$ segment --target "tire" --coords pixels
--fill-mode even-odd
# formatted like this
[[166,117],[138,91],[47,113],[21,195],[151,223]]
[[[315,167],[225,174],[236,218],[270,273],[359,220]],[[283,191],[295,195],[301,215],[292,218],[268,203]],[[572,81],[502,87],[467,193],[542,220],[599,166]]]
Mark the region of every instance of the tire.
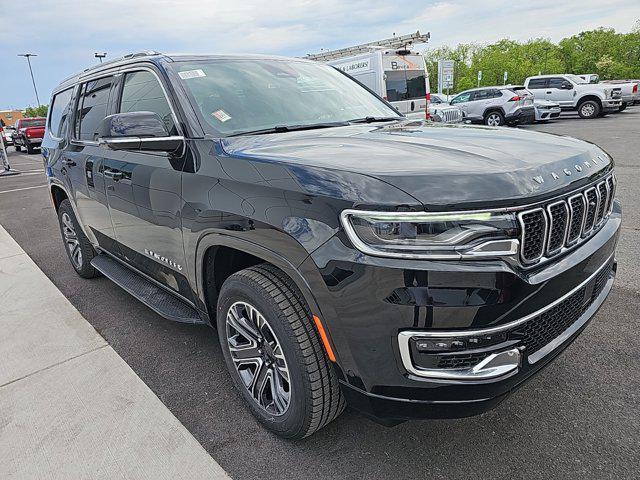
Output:
[[91,259],[96,255],[95,251],[79,225],[70,203],[67,198],[60,203],[58,210],[58,216],[60,229],[65,248],[71,264],[80,277],[87,278],[93,278],[99,276],[99,272],[91,265]]
[[[345,409],[345,401],[340,390],[337,378],[313,324],[311,312],[296,286],[283,272],[267,263],[236,272],[226,280],[221,288],[217,309],[217,324],[220,343],[228,369],[235,385],[251,412],[265,428],[282,437],[293,439],[300,439],[312,434],[336,418]],[[254,388],[259,384],[265,388]],[[253,360],[246,359],[249,354]]]
[[597,118],[601,113],[601,108],[599,104],[594,100],[587,100],[580,103],[578,107],[578,113],[581,118],[586,119],[590,119]]
[[495,126],[493,127],[501,126],[505,124],[505,120],[503,114],[498,111],[492,111],[485,114],[484,119],[484,124],[490,126]]
[[627,108],[628,104],[626,103],[622,103],[618,110],[618,112],[622,112],[623,111]]
[[32,154],[35,153],[35,147],[34,147],[30,144],[28,140],[25,140],[24,144],[27,152],[28,154]]
[[14,142],[14,147],[16,151],[17,152],[21,152],[21,146],[17,145],[18,144]]

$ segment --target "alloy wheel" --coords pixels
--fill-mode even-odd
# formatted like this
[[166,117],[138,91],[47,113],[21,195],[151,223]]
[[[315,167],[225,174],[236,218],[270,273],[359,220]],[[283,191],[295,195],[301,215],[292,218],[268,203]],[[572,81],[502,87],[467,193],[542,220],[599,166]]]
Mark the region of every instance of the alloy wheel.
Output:
[[582,114],[585,116],[590,117],[594,115],[595,111],[595,107],[590,103],[585,103],[581,108]]
[[490,126],[500,126],[501,122],[500,116],[498,114],[494,113],[488,116],[487,120],[487,124]]
[[72,262],[78,269],[82,268],[82,250],[72,221],[69,215],[66,212],[62,214],[62,230],[66,246],[69,252],[69,255]]
[[273,330],[263,315],[254,307],[246,302],[239,301],[234,303],[228,310],[226,318],[226,326],[227,344],[235,367],[245,387],[253,399],[259,406],[270,414],[279,416],[285,413],[290,405],[292,391],[288,366],[280,343]]

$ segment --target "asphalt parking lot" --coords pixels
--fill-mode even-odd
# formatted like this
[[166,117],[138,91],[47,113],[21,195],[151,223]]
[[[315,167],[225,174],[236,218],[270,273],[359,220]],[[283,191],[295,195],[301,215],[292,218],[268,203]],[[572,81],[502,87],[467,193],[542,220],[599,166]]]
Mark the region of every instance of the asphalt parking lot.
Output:
[[388,429],[349,411],[312,437],[299,442],[284,441],[263,430],[243,406],[228,376],[214,330],[172,323],[155,314],[106,279],[82,280],[76,275],[66,258],[53,209],[47,193],[40,155],[19,154],[9,147],[9,161],[23,174],[0,179],[0,222],[51,280],[231,476],[238,479],[367,478],[413,479],[418,478],[637,478],[640,461],[640,354],[633,341],[640,326],[640,256],[637,251],[640,237],[640,105],[621,113],[590,121],[568,118],[548,124],[523,127],[563,135],[572,135],[598,144],[616,158],[619,196],[625,215],[618,253],[618,277],[611,296],[583,334],[557,360],[493,411],[470,419],[408,422]]

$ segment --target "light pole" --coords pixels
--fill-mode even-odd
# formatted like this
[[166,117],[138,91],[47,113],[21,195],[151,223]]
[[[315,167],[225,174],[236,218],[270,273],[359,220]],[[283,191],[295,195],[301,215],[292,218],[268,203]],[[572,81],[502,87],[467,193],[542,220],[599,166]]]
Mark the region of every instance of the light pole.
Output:
[[100,53],[96,53],[98,52],[94,53],[94,57],[99,59],[100,61],[100,63],[102,63],[104,58],[105,58],[107,54],[106,52]]
[[38,106],[40,106],[40,103],[36,86],[30,61],[30,57],[35,56],[37,56],[37,54],[27,53],[23,54],[18,54],[18,56],[22,56],[26,58],[27,59],[31,77],[35,93]]

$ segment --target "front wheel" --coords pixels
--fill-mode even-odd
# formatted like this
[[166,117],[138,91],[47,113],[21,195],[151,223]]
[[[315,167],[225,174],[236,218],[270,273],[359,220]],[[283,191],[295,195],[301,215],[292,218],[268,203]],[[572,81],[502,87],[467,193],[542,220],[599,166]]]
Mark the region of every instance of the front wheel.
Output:
[[624,111],[627,107],[628,104],[626,103],[622,103],[618,110],[618,112],[620,112]]
[[596,118],[600,115],[601,111],[600,105],[594,100],[587,100],[582,102],[578,108],[578,113],[581,118],[586,119],[591,119]]
[[283,272],[268,264],[263,264],[234,273],[224,283],[221,289],[217,309],[217,323],[219,338],[227,366],[235,385],[251,412],[263,426],[282,437],[298,439],[308,436],[336,418],[344,409],[345,403],[335,374],[313,324],[310,311],[297,287]]
[[504,117],[501,112],[493,111],[485,115],[484,121],[485,125],[496,127],[499,126],[504,125],[505,121]]
[[16,152],[21,152],[21,146],[18,145],[18,144],[14,142],[14,147]]
[[84,278],[92,278],[100,275],[91,264],[91,260],[95,256],[95,252],[91,244],[80,227],[74,213],[71,204],[67,198],[60,203],[58,210],[59,225],[67,254],[73,267],[79,275]]

